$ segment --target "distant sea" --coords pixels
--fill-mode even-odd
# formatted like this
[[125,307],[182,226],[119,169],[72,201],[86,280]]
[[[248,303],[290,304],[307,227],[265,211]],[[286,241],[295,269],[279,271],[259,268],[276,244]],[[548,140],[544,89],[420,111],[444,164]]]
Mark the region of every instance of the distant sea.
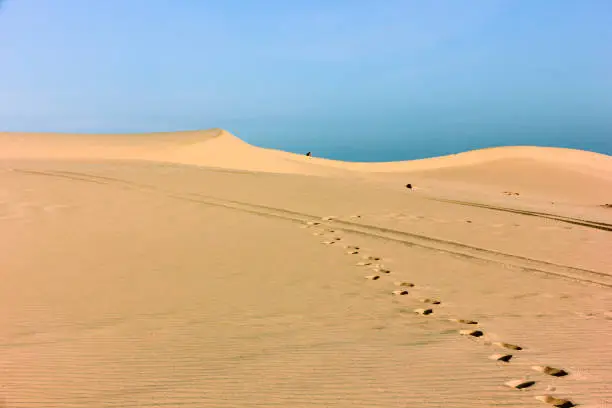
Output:
[[612,117],[603,109],[588,114],[583,111],[563,115],[550,113],[546,115],[535,110],[527,109],[500,114],[487,113],[484,109],[471,108],[463,112],[450,111],[402,113],[398,110],[387,114],[364,114],[330,112],[324,115],[297,115],[293,117],[262,117],[231,119],[205,118],[196,115],[189,117],[173,117],[169,115],[131,115],[99,121],[62,120],[63,126],[54,125],[54,120],[13,121],[0,119],[0,131],[95,133],[143,133],[215,128],[223,128],[245,141],[256,146],[304,154],[310,151],[313,156],[353,162],[378,162],[422,159],[490,147],[523,145],[570,148],[595,152],[612,156]]
[[435,121],[424,123],[400,122],[393,123],[369,122],[362,120],[357,123],[345,122],[339,123],[296,120],[288,123],[269,122],[265,123],[229,123],[224,128],[247,142],[258,146],[283,150],[301,154],[311,151],[313,156],[346,161],[361,162],[379,162],[421,159],[491,147],[524,145],[571,148],[612,155],[612,128],[586,124],[571,125],[554,122],[542,123],[470,123]]

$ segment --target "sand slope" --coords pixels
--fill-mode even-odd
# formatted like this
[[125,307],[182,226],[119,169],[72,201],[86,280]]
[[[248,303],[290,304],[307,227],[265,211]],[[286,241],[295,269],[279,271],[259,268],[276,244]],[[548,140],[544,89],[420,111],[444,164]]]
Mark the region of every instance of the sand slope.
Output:
[[[505,191],[522,193],[520,205],[525,205],[532,209],[538,207],[579,216],[584,215],[583,210],[572,207],[586,205],[593,209],[595,217],[607,216],[607,212],[597,214],[597,207],[612,200],[608,191],[612,181],[612,159],[606,155],[569,149],[520,146],[485,149],[436,158],[402,162],[378,163],[351,163],[312,157],[251,146],[223,129],[211,129],[202,131],[187,131],[170,133],[98,135],[0,133],[0,158],[45,159],[105,159],[142,160],[261,172],[355,178],[400,186],[410,182],[417,185],[426,193],[432,189],[436,196],[445,195],[454,198],[475,198],[496,202]],[[550,207],[551,201],[557,207]]]
[[190,131],[167,133],[112,135],[34,134],[0,133],[0,143],[3,147],[0,158],[91,159],[120,159],[158,161],[234,169],[280,173],[315,174],[324,175],[338,173],[328,166],[323,171],[318,171],[318,166],[310,164],[303,156],[290,153],[265,149],[249,145],[233,135],[221,129],[212,129],[201,131]]
[[[491,149],[417,162],[360,164],[335,162],[253,147],[221,130],[147,135],[0,135],[0,368],[0,404],[9,407],[251,406],[332,407],[477,406],[546,407],[534,397],[549,394],[590,408],[612,403],[610,364],[612,360],[612,270],[610,210],[596,204],[608,200],[610,157],[560,149],[517,148]],[[559,378],[531,369],[541,364],[563,369],[570,374]],[[536,383],[522,391],[503,385],[507,381],[525,378]],[[494,353],[512,354],[509,363],[490,360]],[[523,350],[508,350],[495,342],[518,344]],[[480,330],[480,337],[459,334],[461,330]],[[413,310],[432,308],[433,314],[419,315]],[[407,178],[416,184],[412,192],[404,188]],[[474,326],[448,319],[475,320]],[[423,299],[438,299],[441,304],[423,303]]]

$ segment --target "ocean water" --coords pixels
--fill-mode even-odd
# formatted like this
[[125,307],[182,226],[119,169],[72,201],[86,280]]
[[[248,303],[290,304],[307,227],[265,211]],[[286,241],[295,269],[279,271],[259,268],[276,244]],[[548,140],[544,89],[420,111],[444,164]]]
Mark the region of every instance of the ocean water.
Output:
[[376,162],[410,160],[440,156],[489,147],[526,145],[571,148],[612,155],[612,124],[590,123],[563,123],[559,121],[511,122],[490,122],[438,120],[424,121],[387,121],[362,119],[357,121],[307,120],[279,121],[247,121],[228,123],[224,128],[253,145],[304,154],[310,150],[313,156],[355,162]]
[[84,138],[89,133],[142,133],[217,128],[224,128],[247,142],[257,146],[304,154],[310,151],[313,156],[353,162],[382,162],[420,159],[491,147],[524,145],[570,148],[591,151],[612,156],[612,117],[603,108],[590,114],[578,113],[563,115],[557,113],[546,115],[538,111],[530,116],[525,108],[520,114],[513,110],[514,116],[488,112],[484,109],[473,109],[453,112],[446,110],[407,114],[397,111],[385,115],[365,113],[359,115],[354,112],[343,114],[332,112],[327,115],[303,115],[291,117],[261,117],[233,119],[190,117],[174,117],[170,115],[131,115],[92,123],[65,119],[60,127],[53,121],[36,120],[11,122],[0,117],[0,131],[51,132],[82,133]]

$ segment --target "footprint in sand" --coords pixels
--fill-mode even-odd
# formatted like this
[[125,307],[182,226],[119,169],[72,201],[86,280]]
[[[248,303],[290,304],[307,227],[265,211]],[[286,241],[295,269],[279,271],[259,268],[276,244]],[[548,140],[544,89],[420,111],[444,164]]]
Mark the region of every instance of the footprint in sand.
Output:
[[559,408],[570,408],[576,406],[574,403],[569,400],[566,399],[553,397],[549,395],[544,395],[542,396],[535,396],[534,398],[539,401],[546,403]]
[[324,241],[321,243],[325,244],[330,245],[328,244],[333,244],[341,240],[341,238],[339,237],[334,237],[327,241]]
[[325,216],[327,217],[322,217],[322,220],[327,221],[331,221],[335,219],[336,218],[338,217],[332,216]]
[[372,280],[376,280],[380,279],[380,276],[378,275],[369,275],[364,277],[367,279]]
[[344,249],[350,250],[359,251],[361,247],[352,245],[348,245],[344,247],[346,248]]
[[438,305],[442,302],[436,299],[428,298],[422,298],[418,300],[422,301],[420,302],[426,303]]
[[395,287],[396,286],[405,287],[412,287],[416,286],[414,284],[410,282],[401,281],[398,281],[394,282]]
[[524,379],[516,379],[518,380],[513,380],[507,381],[507,382],[503,384],[511,388],[519,389],[523,389],[528,388],[534,385],[535,385],[536,382],[532,380]]
[[360,254],[359,253],[359,251],[355,250],[349,250],[348,249],[347,254],[354,255]]
[[405,295],[408,295],[408,291],[404,290],[396,290],[391,293],[394,295],[401,296]]
[[372,256],[364,255],[363,258],[364,260],[369,261],[376,261],[381,260],[381,258],[376,256]]
[[421,315],[428,315],[433,313],[433,309],[429,308],[427,309],[415,309],[414,312]]
[[565,376],[569,374],[568,372],[562,369],[560,369],[548,366],[531,366],[532,369],[541,373],[557,377],[560,377]]
[[449,321],[457,323],[465,324],[474,325],[478,324],[478,322],[473,320],[466,319],[462,319],[450,318]]
[[500,354],[494,354],[489,356],[489,360],[490,359],[495,361],[508,362],[512,359],[513,356],[510,354],[504,354],[498,353]]
[[482,331],[478,330],[459,330],[459,334],[466,336],[475,337],[481,337],[485,334]]
[[493,342],[492,344],[499,347],[508,349],[513,350],[523,350],[523,347],[516,345],[508,343],[502,342]]
[[385,268],[381,265],[375,265],[373,268],[374,271],[380,273],[390,274],[391,272],[389,269]]

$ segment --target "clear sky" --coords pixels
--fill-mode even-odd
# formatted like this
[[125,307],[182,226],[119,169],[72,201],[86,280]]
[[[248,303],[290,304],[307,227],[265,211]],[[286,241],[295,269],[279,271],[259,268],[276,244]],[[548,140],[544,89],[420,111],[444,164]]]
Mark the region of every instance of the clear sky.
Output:
[[378,151],[378,157],[391,157],[399,143],[443,143],[447,151],[494,144],[547,144],[585,148],[612,154],[612,0],[98,0],[0,0],[0,130],[89,132],[158,131],[216,127],[225,127],[251,143],[300,151],[314,145],[329,155],[356,143],[365,151],[388,137],[388,153]]

